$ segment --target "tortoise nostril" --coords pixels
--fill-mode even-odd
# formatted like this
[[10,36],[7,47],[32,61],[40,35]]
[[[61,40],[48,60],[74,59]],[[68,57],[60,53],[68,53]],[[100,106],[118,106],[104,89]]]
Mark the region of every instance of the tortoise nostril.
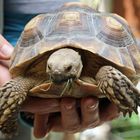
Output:
[[69,72],[72,68],[72,65],[69,66],[65,68],[65,72]]

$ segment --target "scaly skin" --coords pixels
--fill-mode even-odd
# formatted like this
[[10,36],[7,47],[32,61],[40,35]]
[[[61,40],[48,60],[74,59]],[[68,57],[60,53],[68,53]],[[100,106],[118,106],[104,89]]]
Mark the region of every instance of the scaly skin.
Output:
[[140,106],[140,93],[133,84],[126,76],[116,69],[110,66],[104,66],[102,67],[101,67],[96,75],[96,80],[97,80],[100,91],[108,97],[108,99],[118,106],[119,110],[119,111],[123,112],[124,117],[128,112],[130,117],[133,111],[137,114],[138,113],[137,108],[139,104]]
[[7,83],[1,88],[0,89],[0,131],[8,137],[12,137],[13,135],[17,133],[17,116],[21,105],[24,101],[26,98],[28,92],[32,87],[38,83],[38,80],[34,78],[27,78],[19,77],[15,79],[14,79]]

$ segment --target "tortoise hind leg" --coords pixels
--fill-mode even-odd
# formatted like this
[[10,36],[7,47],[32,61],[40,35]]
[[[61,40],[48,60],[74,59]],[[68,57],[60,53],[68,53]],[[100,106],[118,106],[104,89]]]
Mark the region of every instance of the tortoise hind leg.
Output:
[[18,116],[17,116],[21,105],[26,98],[27,94],[27,92],[29,89],[31,85],[31,83],[26,79],[27,80],[23,80],[23,78],[17,78],[13,80],[12,80],[4,85],[4,86],[0,88],[0,131],[5,135],[8,137],[12,137],[13,135],[17,133],[17,120]]
[[100,68],[96,75],[96,79],[98,83],[99,88],[102,93],[105,94],[108,99],[115,104],[116,104],[119,110],[119,111],[123,112],[123,113],[124,117],[128,112],[130,117],[133,111],[137,114],[138,113],[137,108],[139,104],[140,106],[140,93],[133,84],[126,76],[116,69],[110,66],[104,66]]

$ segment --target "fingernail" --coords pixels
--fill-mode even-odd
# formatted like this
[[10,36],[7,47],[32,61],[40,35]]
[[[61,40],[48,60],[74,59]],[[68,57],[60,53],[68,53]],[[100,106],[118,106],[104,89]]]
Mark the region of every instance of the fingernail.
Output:
[[13,48],[12,47],[7,45],[8,44],[4,44],[0,49],[1,52],[8,57],[10,57],[13,51]]
[[72,109],[72,105],[65,105],[65,108],[68,110]]
[[97,104],[94,104],[87,106],[89,109],[96,109],[98,105]]
[[89,106],[87,107],[91,109],[95,108],[95,105],[91,105],[93,106]]

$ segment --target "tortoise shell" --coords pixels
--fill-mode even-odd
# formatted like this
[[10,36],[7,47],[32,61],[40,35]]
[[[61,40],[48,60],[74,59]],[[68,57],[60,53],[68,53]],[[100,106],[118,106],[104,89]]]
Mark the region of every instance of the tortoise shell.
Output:
[[70,47],[76,50],[81,54],[83,62],[84,68],[83,66],[82,76],[94,76],[101,66],[107,65],[111,65],[119,70],[128,77],[132,80],[132,77],[136,76],[140,71],[140,54],[135,39],[132,34],[128,26],[126,21],[122,18],[115,14],[103,13],[98,12],[87,6],[80,3],[67,3],[60,9],[55,12],[51,13],[43,14],[39,15],[34,18],[26,25],[24,30],[21,35],[16,46],[11,60],[11,64],[10,71],[13,77],[17,77],[19,75],[27,73],[31,73],[35,72],[39,74],[45,73],[46,64],[46,60],[50,55],[54,51],[60,48]]

